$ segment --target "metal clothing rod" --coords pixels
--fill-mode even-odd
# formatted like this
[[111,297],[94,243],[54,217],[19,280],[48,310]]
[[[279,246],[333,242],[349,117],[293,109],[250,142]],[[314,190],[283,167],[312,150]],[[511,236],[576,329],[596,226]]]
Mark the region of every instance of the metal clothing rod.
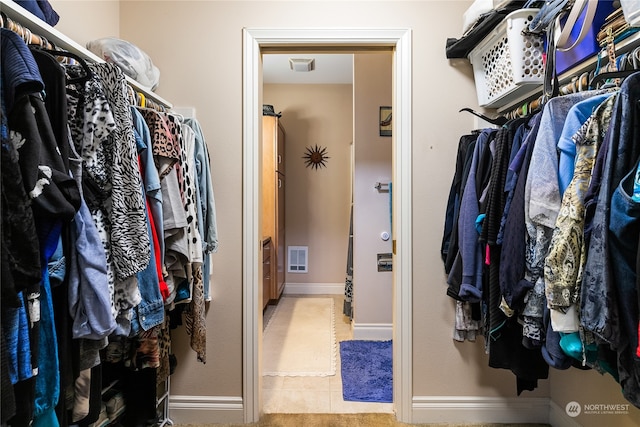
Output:
[[[30,41],[34,44],[41,44],[44,39],[58,48],[74,53],[91,62],[100,63],[104,63],[105,61],[87,49],[68,37],[20,6],[20,5],[10,0],[0,0],[0,11],[8,18],[20,26],[30,34]],[[145,97],[154,102],[167,108],[171,108],[172,104],[156,94],[149,88],[142,85],[125,74],[126,82],[138,92],[142,93]],[[5,28],[9,28],[4,24]]]
[[[526,116],[539,109],[543,102],[543,98],[541,94],[540,96],[528,102],[525,102],[512,110],[503,113],[503,115],[506,119],[511,120],[517,118]],[[570,82],[559,87],[559,96],[577,92],[589,90],[590,73],[586,72],[577,77]]]
[[[640,71],[640,69],[626,69],[628,70],[613,72],[602,72],[594,76],[590,73],[586,72],[565,85],[561,85],[559,89],[559,96],[565,95],[578,92],[591,90],[595,89],[596,83],[604,80],[625,77],[634,72]],[[509,120],[525,116],[539,109],[542,104],[542,96],[524,103],[520,106],[502,114]]]

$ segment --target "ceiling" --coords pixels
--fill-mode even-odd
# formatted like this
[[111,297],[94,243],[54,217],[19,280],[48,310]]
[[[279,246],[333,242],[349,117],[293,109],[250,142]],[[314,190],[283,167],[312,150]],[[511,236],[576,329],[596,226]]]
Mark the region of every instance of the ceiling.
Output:
[[[353,80],[353,54],[331,54],[292,53],[288,54],[263,54],[263,83],[268,84],[352,84]],[[290,67],[289,58],[296,58],[315,59],[315,69],[307,72],[294,72]]]

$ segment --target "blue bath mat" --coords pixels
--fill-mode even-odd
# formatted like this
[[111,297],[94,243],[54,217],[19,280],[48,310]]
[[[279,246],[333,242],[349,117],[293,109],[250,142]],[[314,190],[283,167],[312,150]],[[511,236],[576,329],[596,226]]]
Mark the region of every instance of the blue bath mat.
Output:
[[392,403],[392,341],[349,340],[351,341],[340,341],[341,371],[343,390],[343,400],[348,401]]

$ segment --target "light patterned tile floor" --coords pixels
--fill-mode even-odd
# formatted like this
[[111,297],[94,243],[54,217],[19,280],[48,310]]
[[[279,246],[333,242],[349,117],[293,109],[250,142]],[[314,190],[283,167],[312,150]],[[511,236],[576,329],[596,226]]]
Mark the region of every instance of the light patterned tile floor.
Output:
[[[335,305],[335,322],[337,346],[336,351],[337,364],[336,375],[324,377],[280,377],[264,376],[262,393],[263,401],[263,413],[274,413],[393,413],[393,403],[352,402],[343,400],[340,367],[339,342],[351,339],[352,335],[350,320],[342,314],[343,295],[315,295],[299,297],[333,297]],[[269,317],[272,313],[275,306],[268,306],[265,312],[264,324],[266,325]]]

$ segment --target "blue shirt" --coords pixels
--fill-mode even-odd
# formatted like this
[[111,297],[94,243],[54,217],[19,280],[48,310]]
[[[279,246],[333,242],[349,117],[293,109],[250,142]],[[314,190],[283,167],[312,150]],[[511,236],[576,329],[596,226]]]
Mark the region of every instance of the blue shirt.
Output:
[[560,154],[558,168],[558,176],[560,195],[563,195],[572,179],[575,165],[576,147],[573,137],[580,128],[587,120],[601,103],[613,94],[611,93],[604,93],[581,101],[571,107],[567,115],[562,132],[557,145]]

